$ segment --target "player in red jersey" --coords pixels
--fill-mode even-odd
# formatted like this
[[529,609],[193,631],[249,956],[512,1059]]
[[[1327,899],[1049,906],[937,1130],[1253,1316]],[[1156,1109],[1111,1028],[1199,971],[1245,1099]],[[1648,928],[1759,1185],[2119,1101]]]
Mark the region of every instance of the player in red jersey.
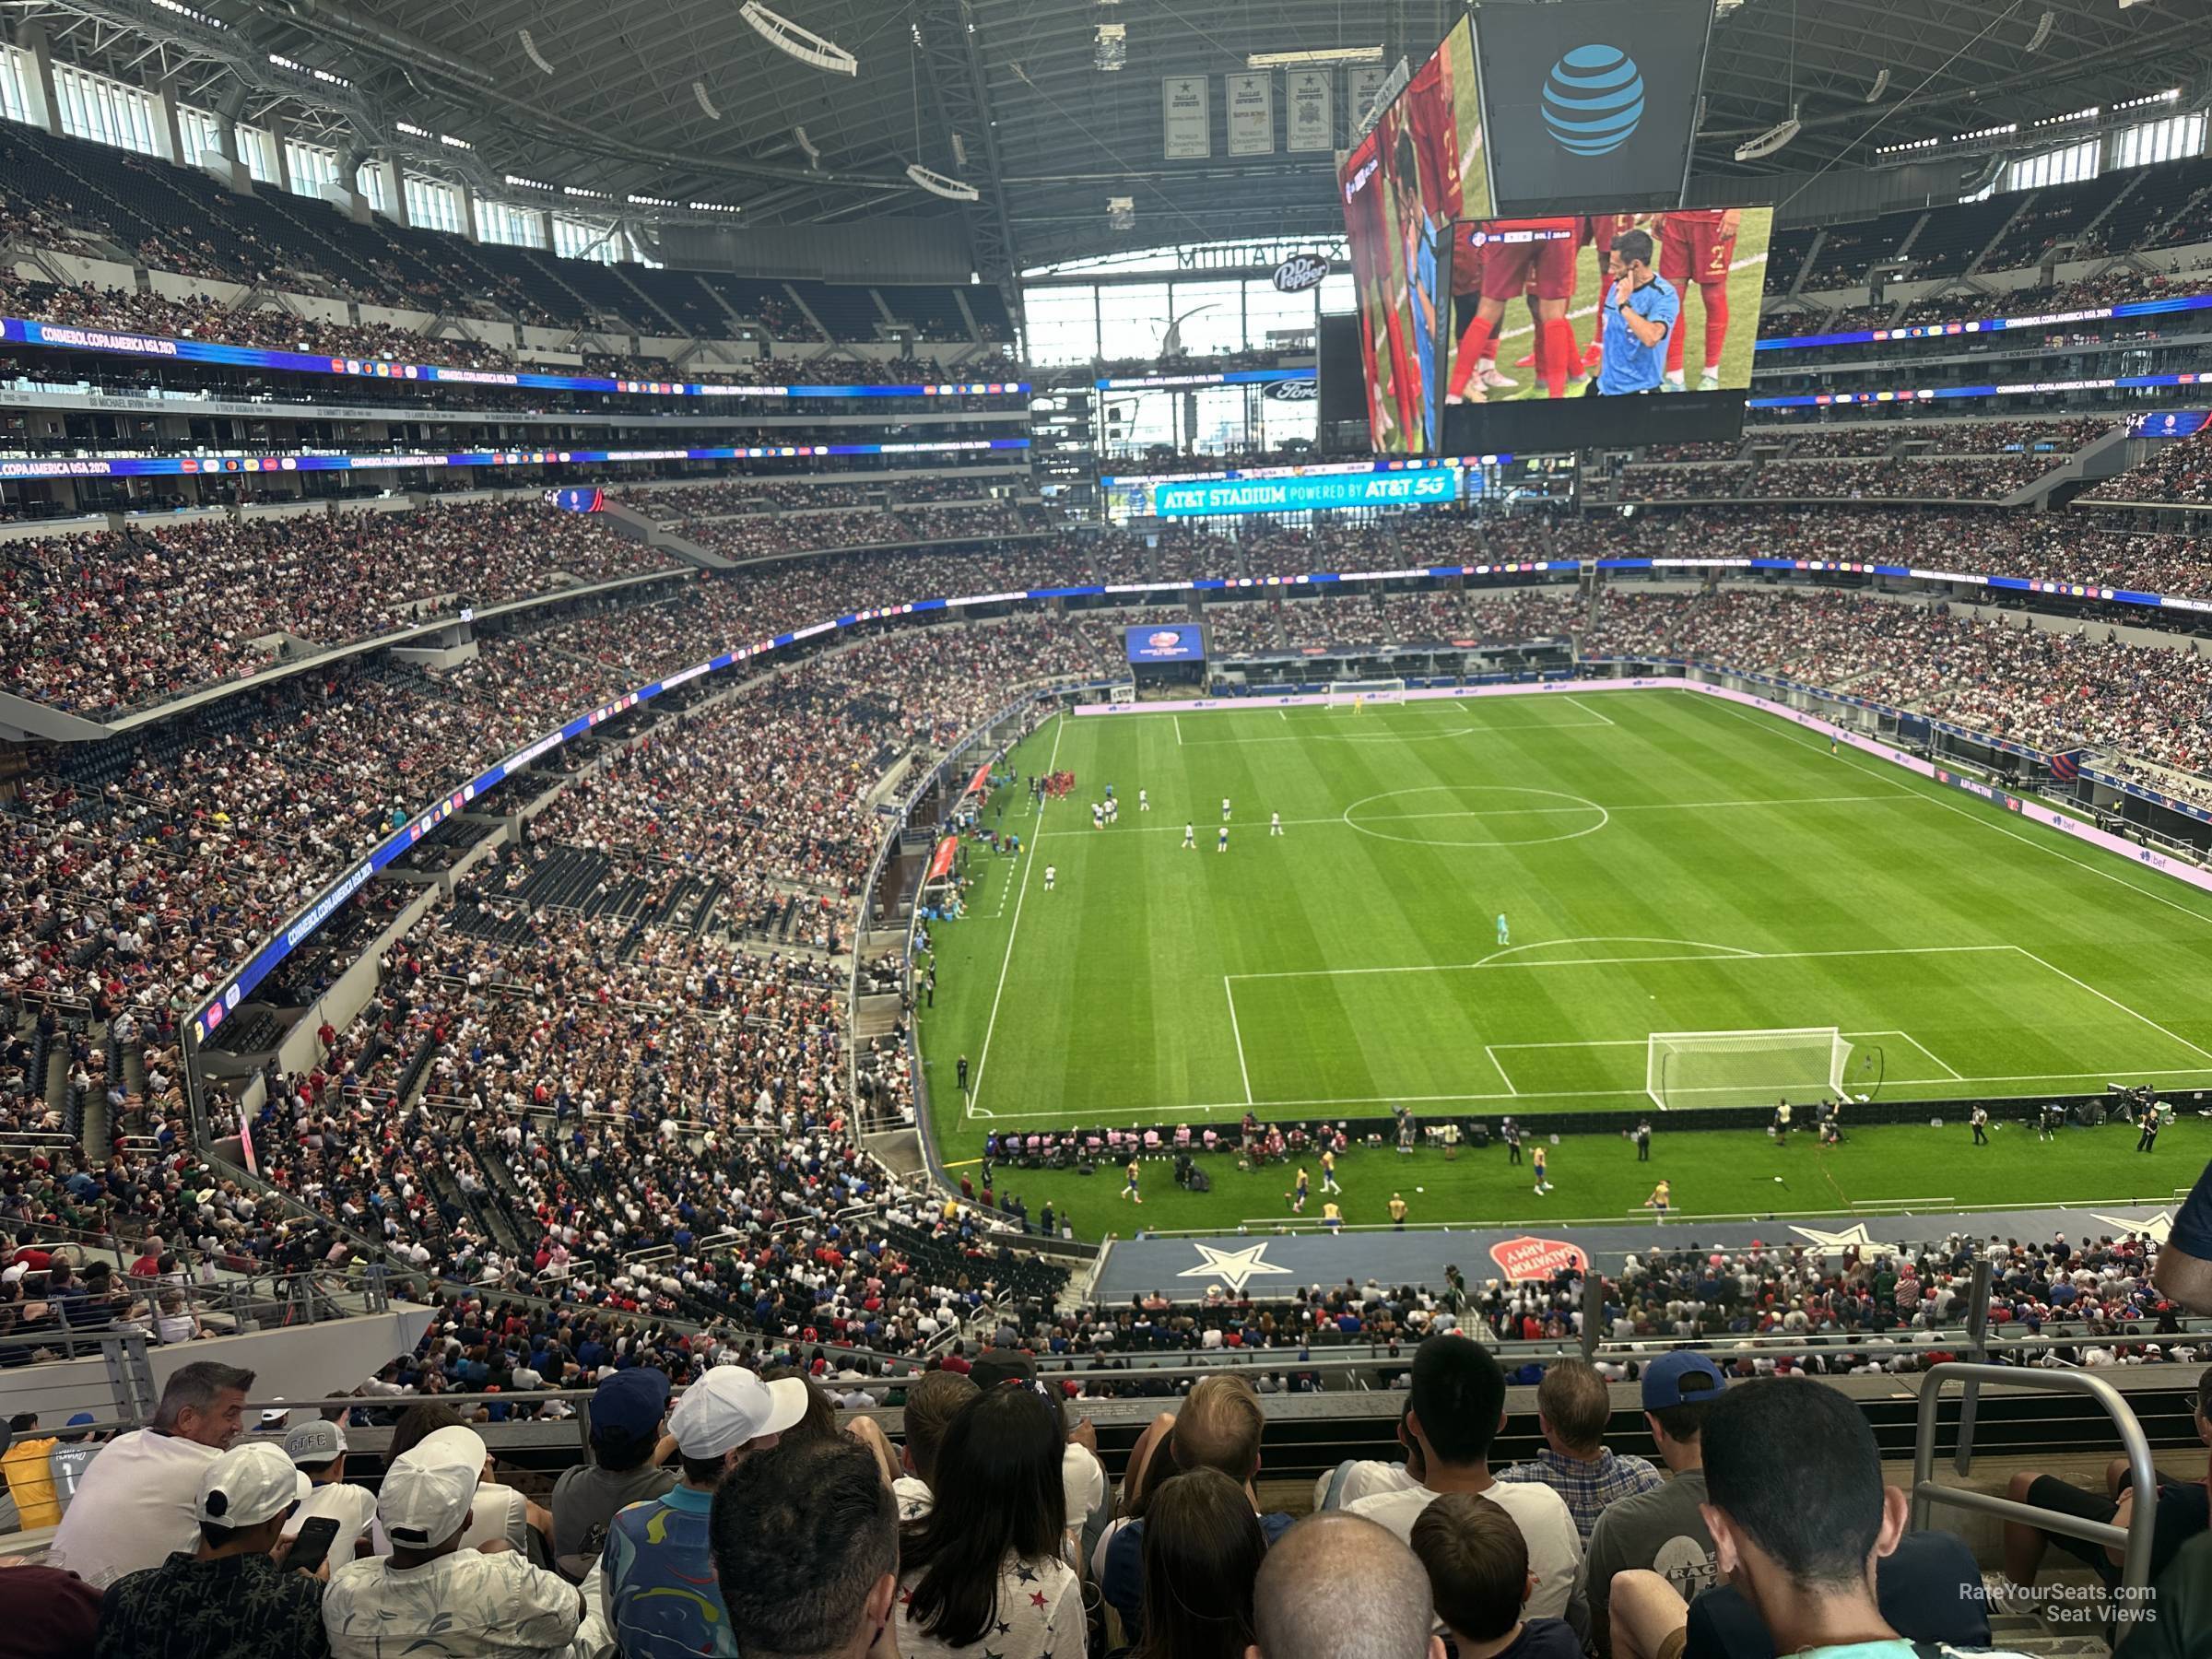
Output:
[[1577,218],[1554,218],[1492,221],[1468,228],[1469,240],[1477,235],[1483,260],[1480,296],[1475,316],[1462,335],[1453,357],[1448,390],[1448,402],[1487,402],[1485,388],[1494,384],[1496,334],[1508,302],[1534,288],[1538,335],[1538,357],[1548,396],[1564,397],[1569,371],[1580,359],[1565,311],[1573,288]]
[[[1727,288],[1741,217],[1740,209],[1705,209],[1670,212],[1661,216],[1659,227],[1660,275],[1681,290],[1694,281],[1701,298],[1704,314],[1704,366],[1698,390],[1720,390],[1719,369],[1730,322]],[[1665,374],[1667,390],[1686,391],[1685,359],[1687,317],[1670,334]]]

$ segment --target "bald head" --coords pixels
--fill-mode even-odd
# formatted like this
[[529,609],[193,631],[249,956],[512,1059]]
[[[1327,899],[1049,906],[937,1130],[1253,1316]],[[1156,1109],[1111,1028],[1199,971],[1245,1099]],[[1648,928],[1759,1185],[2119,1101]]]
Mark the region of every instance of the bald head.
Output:
[[1430,1659],[1441,1649],[1432,1639],[1432,1599],[1427,1574],[1413,1552],[1387,1529],[1363,1518],[1335,1511],[1312,1516],[1295,1525],[1269,1550],[1254,1586],[1255,1643],[1252,1659]]

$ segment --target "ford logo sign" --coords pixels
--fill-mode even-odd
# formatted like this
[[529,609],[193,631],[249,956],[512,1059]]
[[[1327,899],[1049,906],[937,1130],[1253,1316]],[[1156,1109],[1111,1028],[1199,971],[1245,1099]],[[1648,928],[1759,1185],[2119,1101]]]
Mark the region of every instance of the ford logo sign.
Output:
[[1290,402],[1306,402],[1316,401],[1318,396],[1317,382],[1312,379],[1270,382],[1265,388],[1265,395],[1270,400]]
[[1328,275],[1328,261],[1319,254],[1298,253],[1288,257],[1277,266],[1272,274],[1272,283],[1278,291],[1288,294],[1302,292],[1317,287]]

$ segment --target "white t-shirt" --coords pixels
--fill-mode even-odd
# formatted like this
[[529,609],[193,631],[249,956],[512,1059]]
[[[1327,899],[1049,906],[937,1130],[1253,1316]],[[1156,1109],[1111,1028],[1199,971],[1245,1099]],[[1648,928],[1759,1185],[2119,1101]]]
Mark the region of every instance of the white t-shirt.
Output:
[[[367,1488],[340,1481],[316,1485],[282,1529],[285,1537],[297,1537],[306,1519],[327,1516],[337,1521],[340,1528],[333,1540],[327,1557],[333,1570],[355,1559],[358,1541],[376,1519],[376,1498]],[[390,1552],[387,1540],[384,1553]]]
[[[1583,1556],[1581,1537],[1564,1500],[1550,1487],[1530,1482],[1498,1482],[1480,1494],[1496,1502],[1514,1519],[1527,1546],[1529,1567],[1537,1583],[1524,1607],[1524,1617],[1566,1617]],[[1345,1505],[1347,1512],[1381,1524],[1408,1544],[1413,1524],[1438,1494],[1422,1486],[1407,1489],[1378,1492]]]
[[148,1430],[126,1432],[101,1448],[89,1465],[51,1545],[46,1564],[67,1569],[96,1589],[103,1589],[128,1573],[160,1565],[173,1552],[195,1548],[199,1541],[196,1510],[199,1484],[206,1467],[220,1455],[220,1450]]

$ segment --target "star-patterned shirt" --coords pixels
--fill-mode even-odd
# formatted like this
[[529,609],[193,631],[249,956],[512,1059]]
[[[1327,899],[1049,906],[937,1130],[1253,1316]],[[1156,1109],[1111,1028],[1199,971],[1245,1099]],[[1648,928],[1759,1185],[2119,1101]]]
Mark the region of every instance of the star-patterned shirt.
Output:
[[1079,1583],[1074,1572],[1060,1559],[1020,1560],[1009,1558],[999,1577],[995,1622],[981,1641],[964,1647],[952,1648],[917,1627],[911,1619],[912,1580],[902,1581],[900,1596],[899,1651],[904,1659],[1084,1659],[1086,1634]]

